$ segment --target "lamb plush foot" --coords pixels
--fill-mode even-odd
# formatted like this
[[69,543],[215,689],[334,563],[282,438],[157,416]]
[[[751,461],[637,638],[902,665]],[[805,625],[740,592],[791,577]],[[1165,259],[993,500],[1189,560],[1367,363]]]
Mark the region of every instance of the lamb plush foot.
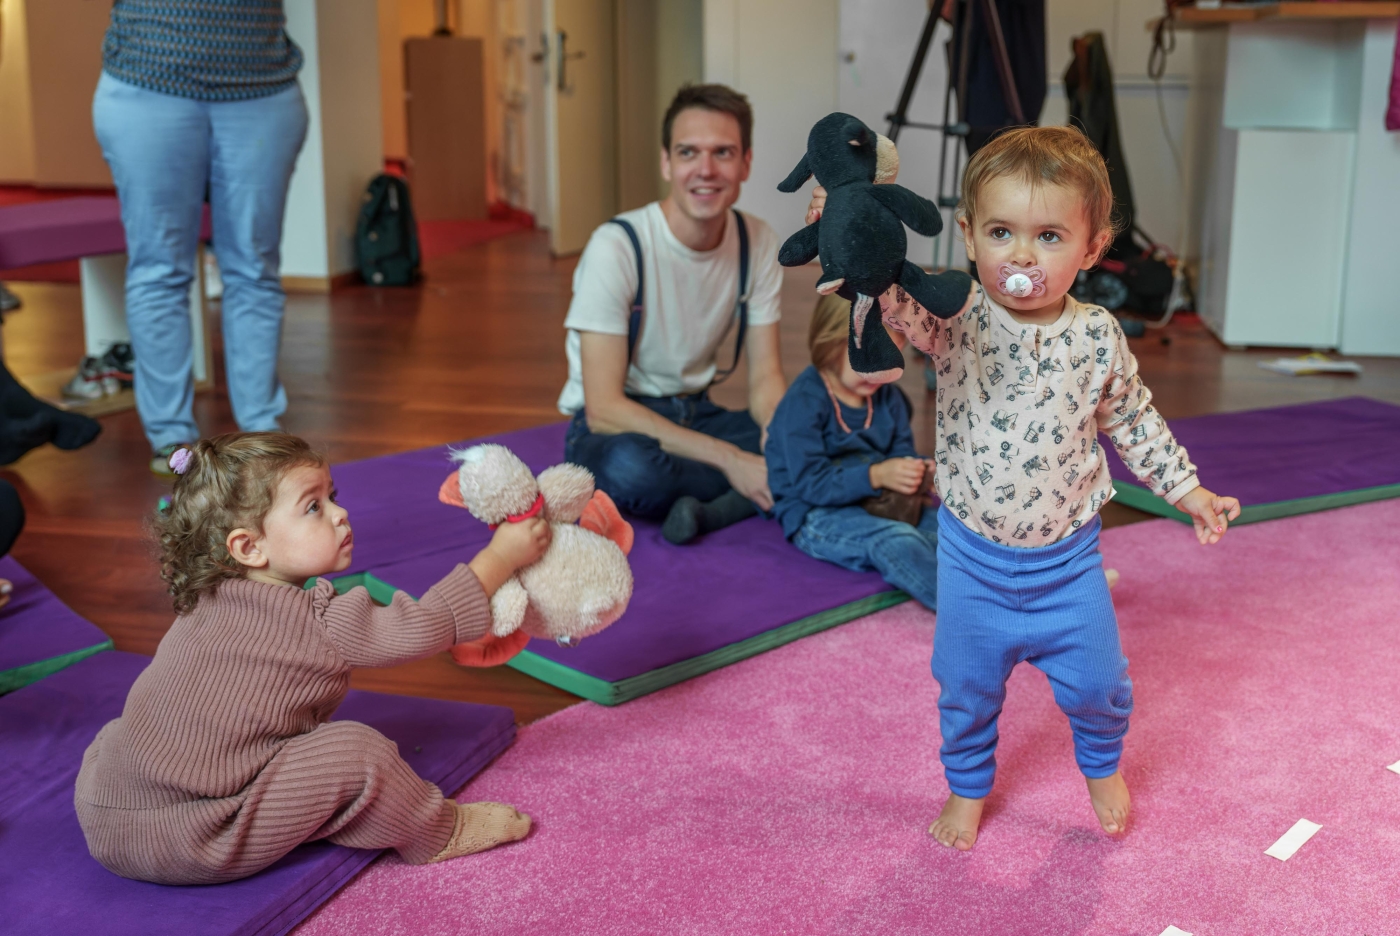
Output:
[[451,839],[441,852],[428,862],[435,863],[488,850],[502,844],[522,839],[530,832],[531,818],[504,804],[488,802],[456,804],[456,823]]
[[985,798],[969,798],[950,793],[938,819],[929,827],[929,833],[943,845],[963,851],[969,851],[976,842]]
[[682,545],[690,542],[700,535],[722,529],[756,514],[758,510],[746,497],[732,489],[715,499],[704,503],[693,497],[687,496],[678,499],[669,512],[663,526],[663,536],[673,544]]
[[1086,778],[1092,805],[1104,831],[1111,835],[1125,831],[1130,807],[1130,798],[1128,789],[1120,771],[1104,778]]

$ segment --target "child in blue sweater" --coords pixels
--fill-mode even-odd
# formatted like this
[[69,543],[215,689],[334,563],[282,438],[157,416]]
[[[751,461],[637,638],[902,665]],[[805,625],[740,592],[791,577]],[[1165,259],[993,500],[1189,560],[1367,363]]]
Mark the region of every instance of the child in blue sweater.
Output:
[[[791,542],[810,556],[856,571],[878,571],[888,583],[902,589],[931,610],[935,608],[937,592],[937,513],[926,509],[917,525],[872,515],[860,503],[884,490],[919,496],[931,467],[915,453],[910,423],[910,404],[898,386],[871,384],[851,368],[847,354],[849,304],[835,296],[825,296],[817,305],[808,335],[812,364],[795,379],[774,413],[765,450],[775,514]],[[891,331],[891,338],[902,348],[904,335]]]

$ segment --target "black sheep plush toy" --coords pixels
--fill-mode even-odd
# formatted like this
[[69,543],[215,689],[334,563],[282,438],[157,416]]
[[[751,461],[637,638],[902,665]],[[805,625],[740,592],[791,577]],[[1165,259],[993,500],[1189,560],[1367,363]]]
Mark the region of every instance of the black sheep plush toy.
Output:
[[942,229],[941,214],[929,200],[892,181],[899,164],[893,143],[850,115],[835,112],[819,120],[810,131],[806,154],[777,189],[794,193],[813,175],[828,194],[822,217],[790,237],[778,253],[783,266],[801,266],[820,256],[822,274],[817,286],[819,294],[835,292],[853,303],[847,352],[853,369],[880,383],[897,379],[903,368],[903,356],[883,328],[881,314],[869,315],[872,306],[896,282],[927,311],[943,319],[953,316],[964,306],[971,286],[970,276],[958,270],[932,276],[905,259],[907,250],[906,225],[921,235],[936,236]]

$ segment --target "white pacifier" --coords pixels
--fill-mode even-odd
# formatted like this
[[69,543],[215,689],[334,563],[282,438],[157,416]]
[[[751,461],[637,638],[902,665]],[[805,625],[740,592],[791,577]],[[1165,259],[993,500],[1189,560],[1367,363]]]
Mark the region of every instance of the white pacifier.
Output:
[[1024,298],[1042,296],[1046,291],[1044,270],[1037,266],[1021,268],[1008,264],[1003,264],[998,271],[998,288],[1003,294],[1016,298]]

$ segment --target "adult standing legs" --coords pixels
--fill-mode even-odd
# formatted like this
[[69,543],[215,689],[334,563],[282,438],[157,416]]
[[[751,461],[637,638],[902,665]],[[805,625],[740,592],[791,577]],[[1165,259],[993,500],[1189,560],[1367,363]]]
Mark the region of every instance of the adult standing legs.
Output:
[[223,280],[222,319],[228,386],[234,417],[240,429],[251,431],[277,430],[286,406],[286,394],[276,374],[285,300],[280,278],[280,247],[286,199],[292,172],[307,131],[308,115],[300,88],[296,84],[276,94],[248,100],[208,104],[211,125],[210,190],[215,249]]
[[127,244],[126,311],[136,360],[134,374],[137,407],[150,445],[157,451],[200,436],[193,417],[192,341],[189,314],[189,290],[192,282],[209,160],[209,128],[206,103],[146,90],[102,74],[93,103],[94,130],[117,186]]

